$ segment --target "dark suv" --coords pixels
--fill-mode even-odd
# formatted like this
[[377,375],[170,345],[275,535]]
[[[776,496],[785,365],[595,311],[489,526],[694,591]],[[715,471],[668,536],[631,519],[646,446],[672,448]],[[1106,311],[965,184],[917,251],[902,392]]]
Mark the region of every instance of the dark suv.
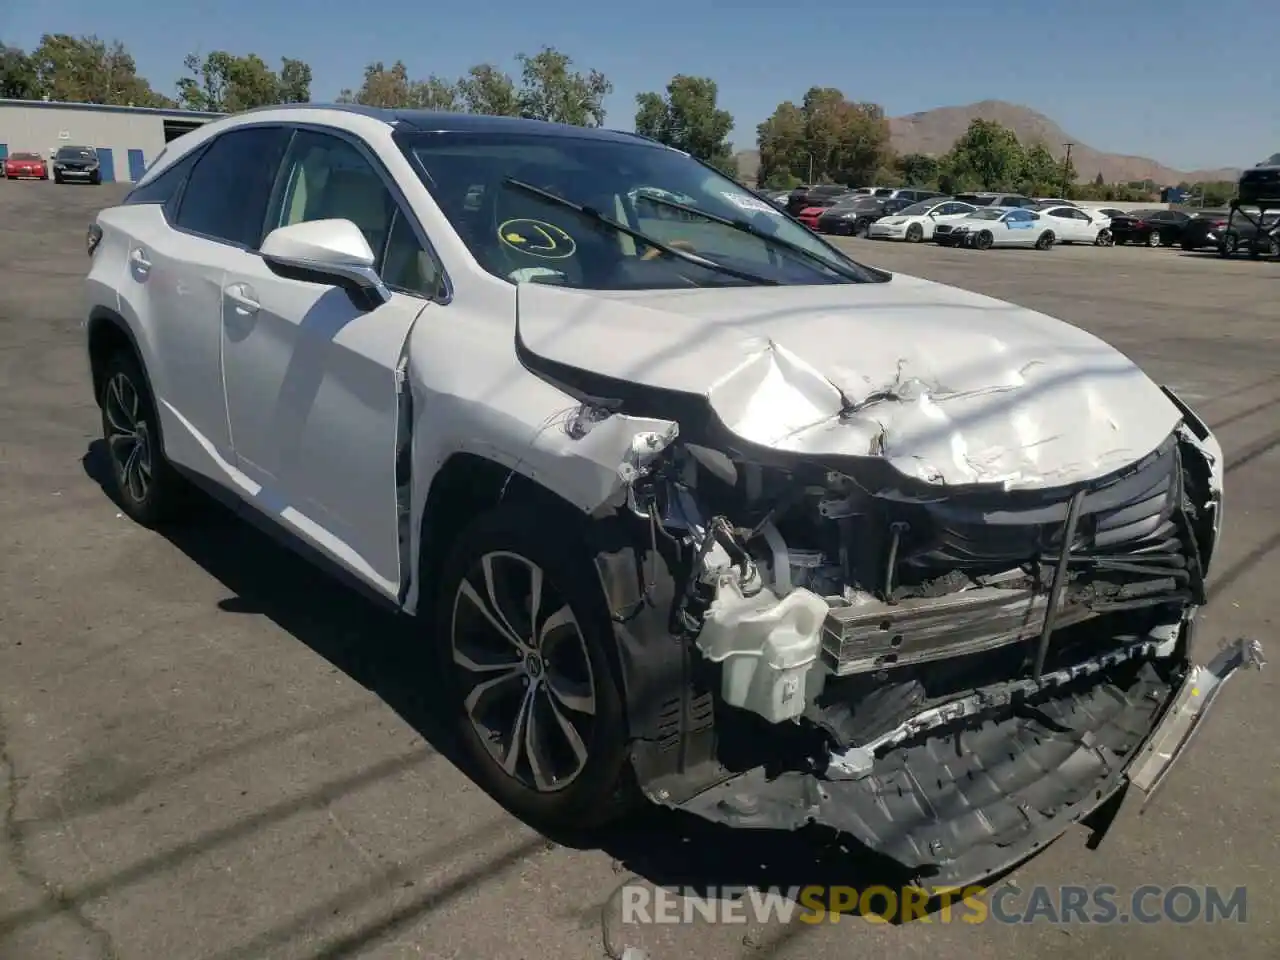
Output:
[[978,192],[974,193],[964,193],[955,195],[955,200],[978,206],[1025,207],[1035,207],[1038,203],[1034,199],[1024,196],[1015,194],[995,192]]

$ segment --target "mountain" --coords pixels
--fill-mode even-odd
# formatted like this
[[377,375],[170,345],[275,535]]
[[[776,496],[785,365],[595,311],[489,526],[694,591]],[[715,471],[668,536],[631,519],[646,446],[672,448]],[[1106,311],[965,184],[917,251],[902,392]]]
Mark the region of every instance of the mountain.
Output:
[[[1236,168],[1180,171],[1146,157],[1103,152],[1078,141],[1045,115],[1024,106],[997,100],[988,100],[961,106],[943,107],[906,116],[890,118],[891,142],[898,154],[919,153],[938,155],[947,152],[975,118],[996,121],[1013,130],[1023,144],[1028,146],[1039,140],[1059,159],[1064,156],[1064,143],[1072,142],[1071,162],[1081,180],[1093,180],[1100,171],[1106,183],[1151,180],[1160,185],[1174,185],[1181,182],[1236,180],[1242,172]],[[737,153],[740,175],[753,179],[759,166],[759,151],[750,150]]]
[[964,132],[973,118],[998,122],[1014,131],[1022,143],[1029,145],[1039,140],[1059,159],[1064,155],[1064,143],[1073,142],[1071,153],[1073,165],[1081,180],[1093,180],[1100,171],[1107,183],[1150,180],[1162,185],[1174,185],[1180,182],[1236,180],[1242,171],[1234,168],[1182,171],[1164,165],[1147,157],[1103,152],[1080,141],[1066,132],[1048,117],[1027,107],[999,100],[989,100],[962,106],[945,107],[889,119],[893,148],[900,154],[915,153],[944,154]]

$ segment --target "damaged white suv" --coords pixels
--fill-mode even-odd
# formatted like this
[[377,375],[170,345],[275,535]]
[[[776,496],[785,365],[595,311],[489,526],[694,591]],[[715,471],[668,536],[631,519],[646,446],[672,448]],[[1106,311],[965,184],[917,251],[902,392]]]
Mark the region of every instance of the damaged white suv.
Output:
[[759,198],[690,157],[634,135],[512,119],[326,107],[286,107],[223,118],[173,143],[122,205],[103,211],[89,231],[88,354],[121,505],[146,525],[176,519],[189,481],[233,496],[389,603],[426,619],[477,775],[508,806],[535,822],[602,820],[634,791],[728,825],[787,829],[824,823],[937,884],[983,876],[1023,857],[1132,783],[1153,790],[1228,675],[1260,654],[1243,640],[1203,668],[1190,664],[1191,627],[1221,527],[1221,448],[1196,416],[1111,347],[1071,325],[979,295],[858,265]]

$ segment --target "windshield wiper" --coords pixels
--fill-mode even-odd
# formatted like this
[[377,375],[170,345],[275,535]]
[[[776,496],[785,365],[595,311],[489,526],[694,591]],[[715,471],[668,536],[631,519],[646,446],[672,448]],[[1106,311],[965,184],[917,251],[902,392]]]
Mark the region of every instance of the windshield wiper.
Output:
[[507,185],[573,211],[591,221],[602,225],[681,260],[752,283],[763,285],[779,285],[780,281],[731,267],[669,245],[606,216],[594,208],[574,202],[533,185],[507,176],[503,182]]
[[870,279],[857,271],[832,262],[820,254],[766,232],[747,221],[723,217],[688,205],[647,194],[642,194],[645,200],[703,218],[707,220],[742,232],[798,255],[812,263],[854,282],[882,282],[891,279],[892,274],[864,267],[871,275]]

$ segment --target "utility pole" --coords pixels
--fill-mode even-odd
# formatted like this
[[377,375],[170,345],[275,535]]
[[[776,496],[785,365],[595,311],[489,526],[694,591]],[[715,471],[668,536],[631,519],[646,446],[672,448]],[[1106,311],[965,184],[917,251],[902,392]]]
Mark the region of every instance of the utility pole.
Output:
[[1063,171],[1063,199],[1070,199],[1069,195],[1070,185],[1069,180],[1071,149],[1075,145],[1072,141],[1062,144],[1065,148],[1065,153]]

